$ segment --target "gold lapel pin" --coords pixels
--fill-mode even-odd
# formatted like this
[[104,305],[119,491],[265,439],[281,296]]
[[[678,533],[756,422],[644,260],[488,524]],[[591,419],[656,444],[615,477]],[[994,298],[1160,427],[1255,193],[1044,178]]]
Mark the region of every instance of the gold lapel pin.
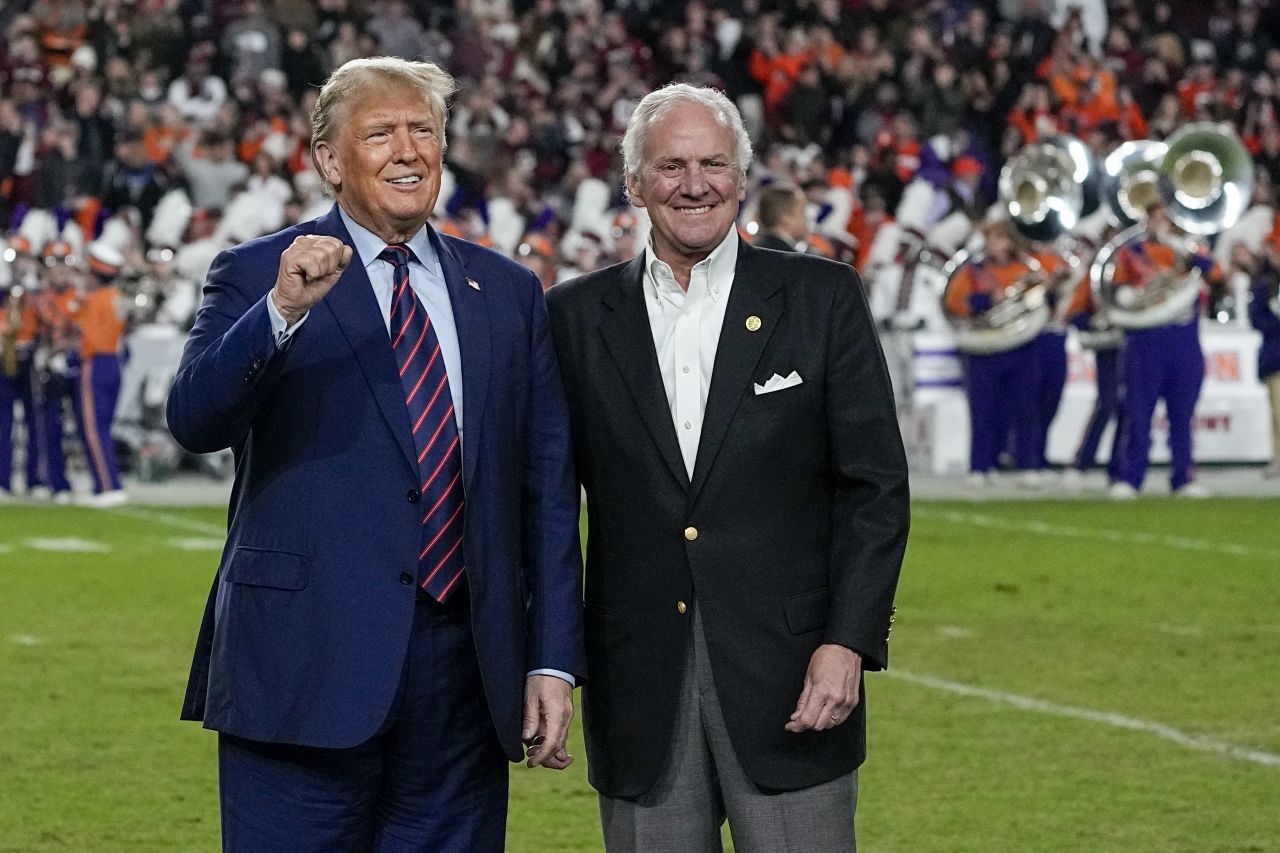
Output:
[[474,290],[479,291],[481,290],[479,283],[472,279],[468,277],[466,280],[467,285]]
[[746,319],[745,324],[748,331],[755,332],[761,328],[762,322],[758,316],[752,315]]

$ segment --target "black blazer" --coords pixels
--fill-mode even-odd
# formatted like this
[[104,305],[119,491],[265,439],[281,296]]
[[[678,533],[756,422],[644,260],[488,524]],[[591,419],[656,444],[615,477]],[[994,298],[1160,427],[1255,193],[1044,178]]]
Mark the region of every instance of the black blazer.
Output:
[[[868,671],[885,668],[892,604],[909,525],[907,471],[890,384],[861,283],[852,268],[810,256],[756,249],[742,241],[717,353],[694,473],[686,475],[645,310],[640,258],[558,285],[547,294],[553,333],[569,400],[577,472],[588,498],[588,534],[585,600],[589,680],[584,689],[584,716],[592,784],[607,796],[635,797],[649,790],[661,772],[671,738],[695,596],[702,615],[719,699],[736,753],[751,779],[765,789],[792,790],[828,781],[857,768],[865,756],[864,702],[846,723],[830,731],[790,734],[783,729],[800,695],[810,655],[820,643],[837,643],[861,651]],[[801,385],[757,396],[752,385],[797,371]]]

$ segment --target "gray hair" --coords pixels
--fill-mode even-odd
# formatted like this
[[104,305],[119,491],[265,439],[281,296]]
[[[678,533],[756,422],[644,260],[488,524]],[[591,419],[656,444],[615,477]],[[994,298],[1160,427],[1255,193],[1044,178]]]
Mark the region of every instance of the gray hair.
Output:
[[453,77],[438,66],[429,62],[405,60],[397,57],[382,56],[352,59],[333,71],[320,90],[311,114],[312,133],[311,158],[314,166],[324,180],[326,189],[331,190],[316,154],[316,145],[320,142],[330,142],[335,120],[342,106],[353,100],[361,90],[376,82],[398,83],[420,91],[431,110],[440,119],[440,139],[442,153],[447,146],[445,131],[448,99],[457,91],[457,84]]
[[639,173],[649,128],[659,120],[672,108],[682,103],[694,103],[707,107],[719,123],[729,129],[735,137],[735,165],[744,176],[752,162],[753,152],[751,142],[738,109],[728,97],[718,90],[708,87],[697,87],[684,83],[671,83],[646,95],[640,102],[631,117],[621,143],[625,176],[631,178]]

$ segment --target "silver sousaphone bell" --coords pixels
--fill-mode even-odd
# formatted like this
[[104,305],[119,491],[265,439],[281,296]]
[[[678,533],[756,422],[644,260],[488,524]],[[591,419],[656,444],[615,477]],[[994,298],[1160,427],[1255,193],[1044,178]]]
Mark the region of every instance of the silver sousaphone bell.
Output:
[[1200,121],[1184,126],[1163,143],[1151,141],[1124,143],[1105,162],[1104,194],[1118,224],[1126,227],[1099,251],[1091,270],[1095,298],[1108,322],[1123,329],[1146,329],[1178,321],[1194,309],[1203,279],[1196,269],[1168,271],[1139,292],[1118,300],[1114,279],[1116,260],[1123,246],[1146,238],[1146,212],[1155,201],[1161,201],[1171,221],[1190,237],[1172,248],[1184,259],[1196,251],[1194,237],[1210,236],[1232,226],[1248,206],[1253,184],[1253,162],[1247,150],[1228,124]]
[[[1100,202],[1100,174],[1090,150],[1077,138],[1063,134],[1049,137],[1019,149],[1006,163],[999,177],[999,191],[1015,233],[1031,243],[1051,245],[1071,266],[1073,273],[1064,283],[1055,285],[1060,309],[1065,307],[1071,291],[1085,269],[1070,236],[1082,218],[1095,210]],[[983,354],[1007,351],[1032,340],[1055,319],[1048,295],[1049,279],[1032,256],[1023,256],[1031,272],[1007,291],[1005,300],[980,316],[970,318],[947,315],[956,332],[958,349],[966,353]],[[965,261],[983,259],[963,251],[952,257],[945,268],[948,289]]]

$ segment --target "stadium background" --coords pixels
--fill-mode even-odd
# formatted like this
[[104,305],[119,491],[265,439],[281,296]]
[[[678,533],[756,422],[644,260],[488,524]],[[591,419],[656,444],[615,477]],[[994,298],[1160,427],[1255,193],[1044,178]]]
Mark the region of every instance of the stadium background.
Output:
[[[127,388],[118,437],[130,463],[135,506],[107,511],[25,505],[0,507],[0,850],[209,850],[217,846],[213,738],[175,718],[192,637],[220,543],[226,459],[183,459],[165,439],[158,413],[174,343],[194,316],[202,274],[217,250],[327,208],[307,158],[308,112],[316,83],[345,59],[384,52],[436,60],[460,78],[437,226],[506,251],[536,269],[547,283],[628,255],[642,241],[644,223],[624,207],[615,146],[630,109],[646,90],[672,79],[722,86],[741,106],[758,146],[749,190],[780,179],[798,183],[808,194],[816,248],[868,268],[870,248],[913,178],[948,186],[961,156],[978,161],[981,204],[993,202],[1000,163],[1020,145],[1054,130],[1074,131],[1100,150],[1125,139],[1163,138],[1193,118],[1229,120],[1256,158],[1258,208],[1269,208],[1280,169],[1280,8],[1274,3],[1100,3],[985,2],[644,3],[520,3],[41,1],[0,7],[0,220],[8,237],[118,240],[143,337],[134,349],[155,366]],[[919,501],[899,603],[894,672],[871,681],[871,752],[859,812],[863,848],[872,851],[1279,850],[1280,731],[1275,656],[1280,647],[1274,490],[1248,468],[1209,472],[1218,491],[1257,496],[1199,502]],[[594,803],[581,762],[564,775],[514,773],[511,850],[598,850]],[[953,482],[920,472],[918,495],[968,498]]]

